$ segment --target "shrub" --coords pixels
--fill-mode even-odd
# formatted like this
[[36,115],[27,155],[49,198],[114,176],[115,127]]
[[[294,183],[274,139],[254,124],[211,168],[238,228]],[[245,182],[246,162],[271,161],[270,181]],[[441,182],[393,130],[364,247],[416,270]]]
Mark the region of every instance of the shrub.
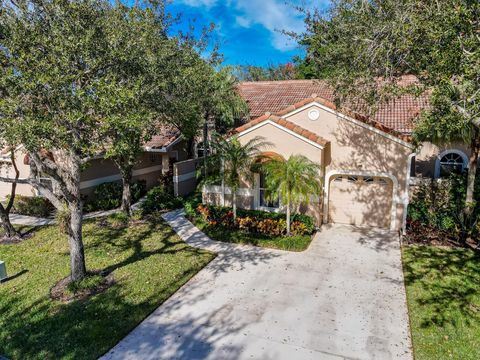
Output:
[[[99,185],[95,188],[92,200],[85,203],[85,211],[89,212],[101,210],[109,210],[117,208],[121,206],[121,202],[123,191],[123,187],[121,183],[117,182],[107,182]],[[132,184],[131,187],[132,203],[137,201],[146,193],[146,183],[143,179]]]
[[176,197],[169,192],[165,191],[163,186],[158,186],[149,190],[144,201],[141,206],[142,212],[147,215],[156,211],[160,211],[178,208],[178,207],[182,206],[182,200],[180,197]]
[[11,212],[23,215],[41,217],[47,217],[51,214],[55,207],[46,198],[38,196],[28,197],[30,196],[15,195],[14,205]]
[[[226,228],[234,229],[238,229],[246,232],[257,233],[273,236],[285,235],[287,228],[286,223],[285,214],[274,213],[254,210],[239,209],[235,223],[233,219],[233,213],[230,208],[205,205],[197,202],[196,205],[194,215],[200,217],[211,226],[215,226],[219,225]],[[292,235],[302,235],[311,234],[315,231],[315,227],[313,219],[307,215],[296,214],[292,218],[291,231]],[[187,214],[191,216],[193,204],[189,202],[188,207]]]
[[409,224],[415,223],[424,226],[441,231],[446,232],[454,238],[458,238],[463,230],[468,232],[469,236],[478,237],[478,219],[480,212],[479,201],[479,193],[480,187],[478,182],[475,187],[475,197],[477,201],[476,205],[474,209],[472,219],[463,219],[462,215],[466,191],[466,179],[464,175],[452,174],[449,178],[445,179],[433,180],[421,184],[416,188],[413,196],[408,208],[408,216]]

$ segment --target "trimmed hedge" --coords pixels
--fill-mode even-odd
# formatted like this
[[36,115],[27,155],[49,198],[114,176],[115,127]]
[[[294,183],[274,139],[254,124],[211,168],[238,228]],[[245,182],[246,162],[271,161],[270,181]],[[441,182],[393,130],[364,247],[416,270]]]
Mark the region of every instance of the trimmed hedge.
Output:
[[48,217],[54,211],[54,207],[49,200],[43,197],[37,196],[31,196],[15,195],[14,205],[12,209],[12,213],[30,216],[43,217]]
[[150,214],[154,212],[159,211],[169,210],[181,207],[183,203],[183,199],[180,197],[176,197],[170,192],[165,190],[164,186],[160,185],[149,190],[147,194],[144,202],[142,203],[141,208],[143,214]]
[[[201,196],[197,195],[186,201],[184,205],[186,214],[192,217],[200,217],[210,225],[215,226],[219,225],[226,228],[237,229],[252,233],[257,233],[275,236],[286,234],[286,215],[282,213],[278,213],[253,210],[238,209],[236,222],[234,222],[232,209],[228,207],[221,207],[201,204]],[[315,224],[313,218],[307,215],[299,214],[295,214],[291,216],[291,235],[310,235],[314,233],[315,229]]]
[[[117,208],[121,206],[121,202],[123,191],[123,187],[121,183],[117,182],[107,182],[99,185],[95,188],[92,200],[85,202],[85,211],[88,212],[103,210],[109,210]],[[132,202],[138,201],[146,192],[146,183],[143,179],[132,184],[131,187]]]

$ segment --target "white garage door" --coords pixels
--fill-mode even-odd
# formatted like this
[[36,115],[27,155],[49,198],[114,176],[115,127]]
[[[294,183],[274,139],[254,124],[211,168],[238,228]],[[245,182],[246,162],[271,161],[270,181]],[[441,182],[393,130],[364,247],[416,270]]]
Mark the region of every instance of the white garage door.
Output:
[[344,175],[331,178],[329,196],[329,221],[331,222],[361,226],[388,228],[390,227],[392,200],[392,193],[393,185],[391,180],[387,178],[377,177],[347,176]]

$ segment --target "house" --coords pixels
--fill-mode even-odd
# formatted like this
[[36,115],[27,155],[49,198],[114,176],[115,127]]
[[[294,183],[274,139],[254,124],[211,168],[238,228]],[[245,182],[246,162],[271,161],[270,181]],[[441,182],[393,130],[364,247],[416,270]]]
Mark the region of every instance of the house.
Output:
[[[294,154],[301,154],[321,165],[322,170],[318,173],[323,185],[323,192],[315,195],[309,207],[305,206],[300,210],[313,216],[319,224],[331,222],[382,228],[398,231],[404,226],[409,198],[409,184],[411,176],[440,176],[452,169],[465,169],[468,163],[468,151],[462,146],[453,145],[440,148],[427,142],[417,150],[409,140],[415,120],[422,109],[428,106],[428,98],[403,95],[381,106],[373,116],[367,117],[351,110],[338,110],[333,102],[333,92],[325,83],[315,80],[293,80],[286,81],[248,82],[240,84],[239,91],[249,106],[251,120],[234,130],[234,135],[242,144],[259,135],[272,144],[265,152],[265,156],[286,158]],[[264,197],[264,174],[256,173],[252,184],[245,181],[238,193],[238,207],[282,212],[281,204],[269,202]],[[221,186],[206,186],[202,197],[206,203],[221,205],[231,205],[231,190]],[[416,81],[411,77],[405,77],[403,82]]]
[[[144,151],[141,155],[133,171],[133,181],[144,180],[148,189],[156,185],[161,175],[169,171],[171,163],[184,160],[188,158],[188,154],[185,150],[184,142],[179,131],[171,127],[165,126],[159,130],[157,135],[153,136],[151,140],[144,144]],[[95,187],[102,183],[109,182],[120,181],[121,177],[118,169],[112,161],[100,155],[89,161],[85,168],[82,172],[80,185],[82,194],[86,197],[92,196]],[[15,155],[16,163],[19,169],[21,179],[25,179],[29,177],[30,173],[30,167],[26,152],[22,145],[15,149]],[[0,177],[14,177],[14,172],[11,166],[10,153],[4,149],[0,156]],[[17,188],[17,194],[28,196],[32,196],[41,195],[30,184],[19,184]],[[3,199],[10,194],[11,184],[9,183],[0,182],[0,199]],[[43,180],[49,182],[48,177]]]

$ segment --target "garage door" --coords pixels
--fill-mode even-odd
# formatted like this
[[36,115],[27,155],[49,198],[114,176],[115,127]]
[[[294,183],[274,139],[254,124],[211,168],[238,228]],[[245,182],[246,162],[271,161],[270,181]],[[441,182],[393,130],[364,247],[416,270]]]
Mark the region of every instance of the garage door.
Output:
[[390,227],[392,200],[392,191],[393,185],[391,180],[387,178],[377,177],[347,176],[337,176],[331,179],[329,197],[329,221],[331,222],[361,226],[388,228]]

